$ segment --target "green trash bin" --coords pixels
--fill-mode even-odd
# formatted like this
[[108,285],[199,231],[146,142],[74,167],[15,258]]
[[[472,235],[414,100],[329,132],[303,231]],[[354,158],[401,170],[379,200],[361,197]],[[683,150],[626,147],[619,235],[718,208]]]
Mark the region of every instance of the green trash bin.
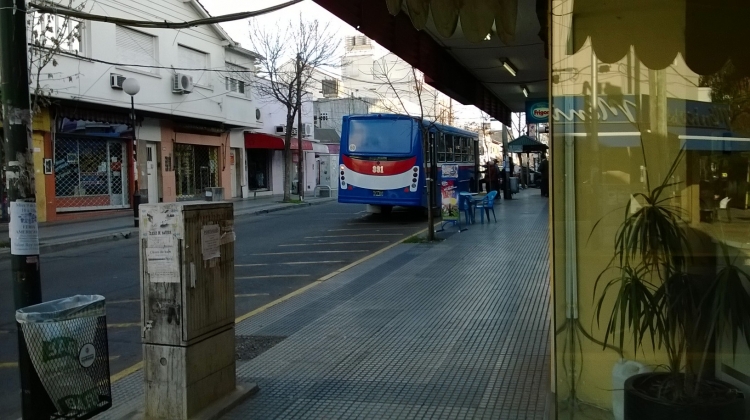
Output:
[[112,403],[108,349],[105,298],[98,295],[78,295],[26,307],[16,311],[16,320],[20,323],[25,341],[34,367],[45,389],[57,411],[52,417],[78,420],[90,418],[110,408]]

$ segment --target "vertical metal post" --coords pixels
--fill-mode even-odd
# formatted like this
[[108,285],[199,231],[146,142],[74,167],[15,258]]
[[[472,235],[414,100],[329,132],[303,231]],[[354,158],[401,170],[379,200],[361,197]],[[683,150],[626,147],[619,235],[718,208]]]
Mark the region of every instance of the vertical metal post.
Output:
[[138,183],[137,143],[136,126],[136,117],[134,105],[134,96],[131,94],[131,121],[133,133],[133,165],[134,187],[133,197],[132,197],[134,216],[134,227],[139,227],[139,207],[141,199]]
[[301,81],[303,68],[300,54],[297,54],[297,94],[298,116],[298,173],[298,193],[300,201],[304,200],[305,183],[304,180],[304,169],[303,160],[304,152],[302,146],[302,132],[303,128],[302,123],[302,95],[301,90],[302,86]]
[[434,241],[435,239],[434,223],[435,215],[435,206],[434,208],[436,179],[437,173],[435,160],[436,156],[433,152],[435,147],[435,133],[424,128],[421,118],[418,122],[420,126],[419,128],[423,133],[427,132],[427,152],[430,156],[430,166],[426,174],[427,184],[428,206],[428,241]]
[[[11,278],[13,286],[14,304],[16,309],[39,303],[42,299],[40,273],[38,231],[32,146],[32,121],[27,69],[26,0],[0,0],[0,66],[2,99],[5,166],[10,212],[9,234],[11,243]],[[24,420],[49,418],[53,411],[47,395],[32,364],[20,326],[17,324],[21,389],[22,416]]]

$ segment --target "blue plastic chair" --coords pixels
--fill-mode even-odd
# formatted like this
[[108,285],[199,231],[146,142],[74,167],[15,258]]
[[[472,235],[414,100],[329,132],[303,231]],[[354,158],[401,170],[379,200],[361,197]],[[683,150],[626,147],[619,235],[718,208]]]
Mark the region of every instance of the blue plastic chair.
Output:
[[480,209],[481,224],[484,222],[484,213],[487,213],[488,224],[490,220],[489,215],[491,209],[496,223],[497,223],[496,216],[494,210],[494,200],[497,194],[497,191],[492,191],[484,197],[480,203],[477,203],[475,208]]
[[460,192],[459,195],[460,200],[459,201],[459,211],[463,211],[464,213],[467,224],[473,223],[472,201],[472,197],[471,193],[467,192]]

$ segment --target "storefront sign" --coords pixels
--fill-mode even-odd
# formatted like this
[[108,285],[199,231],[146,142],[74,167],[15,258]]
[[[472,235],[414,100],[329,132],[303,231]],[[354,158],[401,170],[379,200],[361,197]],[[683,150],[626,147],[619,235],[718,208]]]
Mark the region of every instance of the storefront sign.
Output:
[[547,99],[536,99],[532,100],[526,100],[526,124],[534,124],[545,123],[549,121],[549,116],[550,112],[549,103]]
[[[672,98],[667,98],[667,125],[671,127],[688,128],[705,128],[725,130],[731,130],[729,109],[726,105],[713,103]],[[598,97],[597,107],[598,123],[625,123],[636,124],[639,112],[636,99],[634,95],[610,96],[604,95]],[[594,120],[590,105],[590,98],[582,96],[562,96],[556,98],[552,111],[552,120],[557,123],[573,122],[578,123],[585,123]],[[641,99],[642,109],[640,113],[646,124],[650,115],[649,108],[650,100],[648,95],[643,95]]]

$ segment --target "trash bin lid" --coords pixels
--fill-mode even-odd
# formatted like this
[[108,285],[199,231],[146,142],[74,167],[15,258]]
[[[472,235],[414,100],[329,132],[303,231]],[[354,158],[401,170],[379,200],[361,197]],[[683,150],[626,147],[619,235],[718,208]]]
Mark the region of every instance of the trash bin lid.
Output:
[[100,295],[77,295],[69,297],[50,301],[22,308],[16,311],[16,320],[20,323],[36,323],[61,321],[85,317],[104,316],[106,312],[105,307],[105,298]]

